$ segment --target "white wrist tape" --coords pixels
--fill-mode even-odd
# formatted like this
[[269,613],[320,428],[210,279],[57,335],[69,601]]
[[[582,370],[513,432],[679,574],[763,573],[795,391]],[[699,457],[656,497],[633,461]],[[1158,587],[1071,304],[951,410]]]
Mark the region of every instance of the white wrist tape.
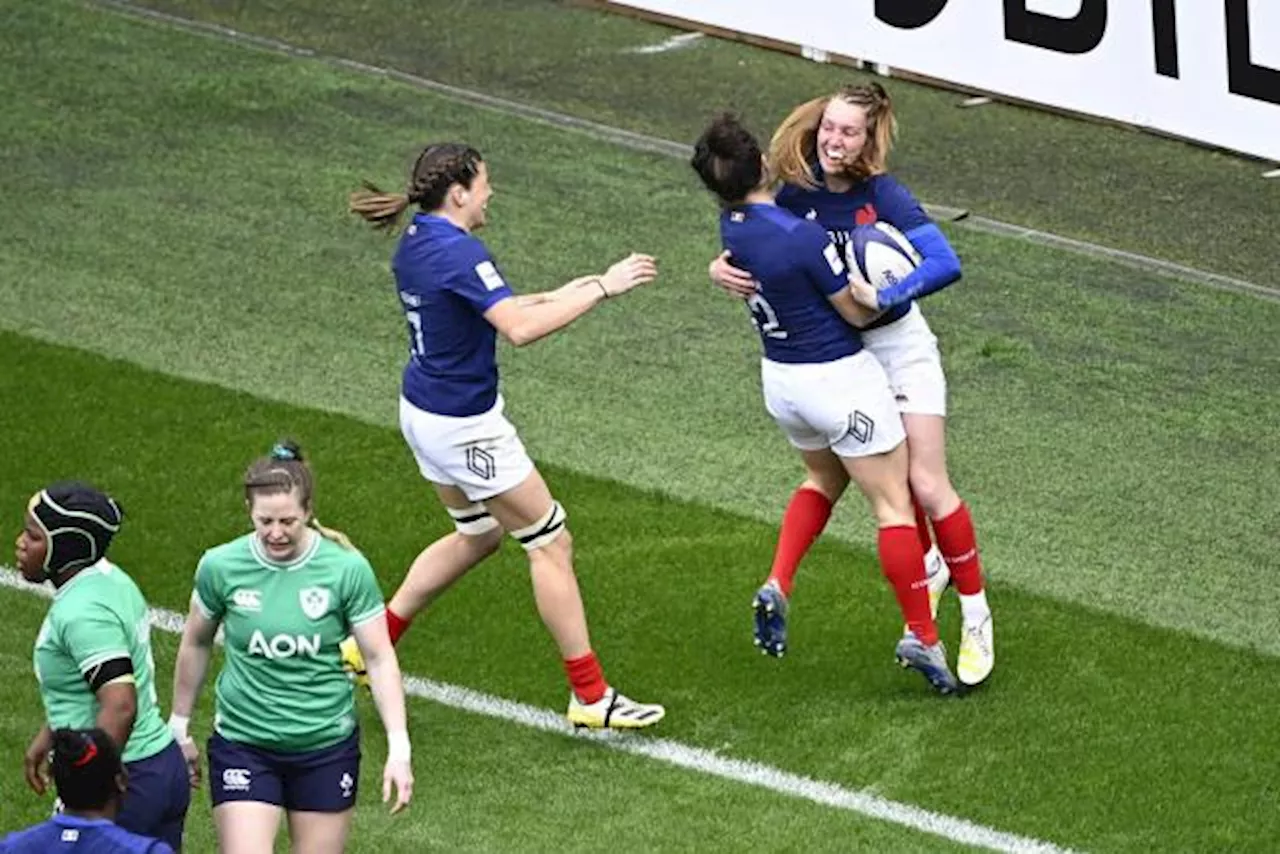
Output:
[[169,729],[174,736],[180,743],[190,741],[189,728],[190,718],[186,716],[182,716],[175,713],[170,716],[168,723]]
[[406,730],[399,730],[387,732],[388,750],[388,761],[409,761],[411,757],[411,747],[409,737]]

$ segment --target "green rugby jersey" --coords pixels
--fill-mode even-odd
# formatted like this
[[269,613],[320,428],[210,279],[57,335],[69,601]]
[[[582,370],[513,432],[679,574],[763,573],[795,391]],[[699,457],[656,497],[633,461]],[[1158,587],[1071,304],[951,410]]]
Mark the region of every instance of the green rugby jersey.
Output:
[[128,763],[152,757],[168,746],[173,737],[161,715],[157,699],[147,604],[135,582],[121,569],[105,559],[82,570],[56,591],[37,638],[32,660],[50,728],[94,728],[99,710],[98,702],[84,675],[106,661],[127,656],[132,662],[137,697],[135,722],[121,759]]
[[229,740],[279,751],[310,751],[330,746],[349,736],[356,726],[354,687],[342,667],[339,645],[355,626],[383,617],[384,599],[369,562],[357,551],[348,549],[316,533],[304,553],[288,564],[276,563],[266,555],[254,533],[206,551],[196,572],[193,600],[207,618],[223,623],[225,638],[225,663],[217,680],[215,730]]

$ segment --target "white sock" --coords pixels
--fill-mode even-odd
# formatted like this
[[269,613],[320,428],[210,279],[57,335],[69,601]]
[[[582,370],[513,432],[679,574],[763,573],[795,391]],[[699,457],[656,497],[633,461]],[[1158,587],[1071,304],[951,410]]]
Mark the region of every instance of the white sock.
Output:
[[990,609],[986,598],[985,589],[976,594],[970,595],[959,595],[963,622],[967,625],[979,625],[990,616]]

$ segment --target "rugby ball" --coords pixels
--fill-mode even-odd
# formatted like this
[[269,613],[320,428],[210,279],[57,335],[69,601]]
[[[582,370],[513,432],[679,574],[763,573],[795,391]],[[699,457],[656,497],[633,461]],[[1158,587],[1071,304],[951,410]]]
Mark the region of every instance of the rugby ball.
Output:
[[857,226],[850,235],[848,246],[848,262],[851,267],[855,267],[866,281],[878,290],[895,285],[911,273],[921,263],[921,256],[905,235],[889,223],[881,221],[873,224]]

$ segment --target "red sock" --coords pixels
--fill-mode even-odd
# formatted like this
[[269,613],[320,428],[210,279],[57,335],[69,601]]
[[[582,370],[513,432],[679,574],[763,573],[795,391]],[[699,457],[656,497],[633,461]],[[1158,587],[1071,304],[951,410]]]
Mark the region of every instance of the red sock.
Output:
[[943,519],[935,521],[934,526],[941,552],[951,571],[952,582],[960,595],[974,595],[983,591],[983,580],[973,524],[967,506],[962,502],[957,510]]
[[878,551],[883,573],[893,588],[905,621],[912,632],[923,644],[932,645],[938,641],[938,633],[931,613],[923,555],[918,538],[911,527],[903,525],[879,528]]
[[598,702],[606,693],[608,686],[604,678],[601,666],[594,652],[589,652],[577,658],[564,660],[564,666],[573,690],[582,703],[587,704]]
[[412,618],[407,619],[397,614],[388,606],[385,610],[385,615],[390,638],[393,645],[397,643],[400,638],[410,625]]
[[825,495],[812,488],[802,487],[793,494],[784,514],[769,579],[777,582],[784,595],[790,596],[798,565],[828,522],[832,511],[832,503]]
[[915,515],[917,536],[921,545],[922,550],[926,555],[933,546],[933,539],[930,533],[929,520],[922,507],[912,494],[912,502]]

